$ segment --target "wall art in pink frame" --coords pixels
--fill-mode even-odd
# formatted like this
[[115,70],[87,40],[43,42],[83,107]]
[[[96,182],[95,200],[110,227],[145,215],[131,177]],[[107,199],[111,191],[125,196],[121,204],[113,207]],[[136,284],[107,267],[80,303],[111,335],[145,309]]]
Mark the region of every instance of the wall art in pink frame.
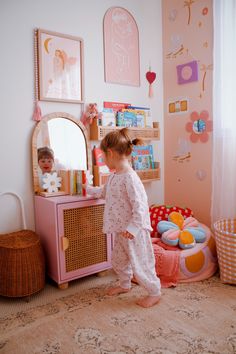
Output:
[[39,100],[52,101],[57,101],[77,103],[83,102],[83,41],[81,38],[49,31],[38,29],[38,38],[37,42],[38,46],[38,74]]
[[140,68],[139,45],[139,34],[137,25],[133,17],[126,9],[119,7],[110,7],[107,11],[104,17],[103,27],[104,31],[104,48],[105,82],[133,86],[140,86]]

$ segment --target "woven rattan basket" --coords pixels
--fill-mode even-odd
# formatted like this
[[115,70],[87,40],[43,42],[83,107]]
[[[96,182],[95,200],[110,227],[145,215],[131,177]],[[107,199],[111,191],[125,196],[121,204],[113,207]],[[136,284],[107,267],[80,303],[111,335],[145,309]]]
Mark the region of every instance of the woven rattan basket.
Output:
[[216,242],[217,253],[220,271],[220,278],[223,283],[236,284],[236,219],[223,219],[214,223],[214,230]]
[[0,195],[7,194],[15,195],[20,201],[23,224],[24,229],[19,231],[0,235],[0,295],[10,297],[22,297],[31,295],[43,289],[45,285],[45,262],[42,248],[39,237],[36,233],[25,228],[25,221],[23,205],[21,198],[17,194],[9,192],[1,193]]

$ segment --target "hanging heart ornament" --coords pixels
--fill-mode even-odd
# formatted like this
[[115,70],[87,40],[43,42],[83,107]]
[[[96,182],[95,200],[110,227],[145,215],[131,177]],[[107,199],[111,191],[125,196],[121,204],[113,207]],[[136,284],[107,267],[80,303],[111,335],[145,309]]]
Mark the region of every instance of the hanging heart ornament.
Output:
[[153,97],[153,92],[152,83],[155,81],[156,77],[156,73],[151,71],[151,69],[149,66],[149,70],[146,74],[146,78],[149,83],[149,91],[148,95],[150,98]]
[[150,84],[151,84],[155,81],[156,77],[156,73],[154,72],[148,71],[146,74],[146,78],[149,83]]

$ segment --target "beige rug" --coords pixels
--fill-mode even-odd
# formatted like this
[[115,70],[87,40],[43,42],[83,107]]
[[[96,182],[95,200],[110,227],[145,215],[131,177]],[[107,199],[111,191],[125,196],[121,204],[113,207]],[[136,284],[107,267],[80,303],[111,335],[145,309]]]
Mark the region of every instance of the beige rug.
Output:
[[[70,294],[60,292],[59,296],[42,305],[35,305],[29,304],[29,308],[9,313],[1,318],[0,327],[0,353],[19,354],[54,354],[58,353],[67,354],[165,354],[176,353],[181,354],[204,353],[212,353],[223,354],[236,353],[236,287],[222,284],[217,275],[205,281],[191,284],[180,284],[175,288],[163,289],[161,302],[153,308],[147,309],[141,308],[135,304],[135,300],[145,294],[141,287],[134,285],[131,292],[114,297],[104,295],[106,287],[114,281],[114,275],[101,278],[92,278],[93,285],[91,289],[91,279],[87,283],[87,289],[84,282],[81,289],[77,288]],[[54,293],[58,294],[56,288]]]

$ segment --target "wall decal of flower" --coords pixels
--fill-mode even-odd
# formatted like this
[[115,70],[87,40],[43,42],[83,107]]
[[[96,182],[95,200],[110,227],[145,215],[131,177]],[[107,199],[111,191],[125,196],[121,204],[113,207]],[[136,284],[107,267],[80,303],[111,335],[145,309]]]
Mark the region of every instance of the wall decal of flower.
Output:
[[55,172],[51,173],[53,174],[49,173],[45,173],[43,177],[43,188],[45,191],[46,189],[48,193],[51,193],[58,192],[58,188],[61,187],[61,182],[62,178],[57,176],[57,173]]
[[213,123],[212,120],[209,120],[209,115],[208,111],[204,110],[199,114],[199,113],[195,111],[191,113],[190,118],[191,121],[186,123],[186,131],[191,133],[190,138],[191,142],[195,143],[199,141],[203,143],[207,142],[209,137],[208,133],[212,131],[213,127]]
[[204,16],[208,14],[208,8],[206,7],[205,6],[202,10],[202,15],[204,15]]

